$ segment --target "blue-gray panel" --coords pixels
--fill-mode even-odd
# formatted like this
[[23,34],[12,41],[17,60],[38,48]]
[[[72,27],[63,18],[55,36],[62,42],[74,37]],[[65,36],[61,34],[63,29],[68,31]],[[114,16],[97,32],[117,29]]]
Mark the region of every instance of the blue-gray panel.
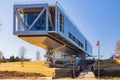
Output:
[[[59,34],[71,42],[85,52],[85,53],[90,54],[92,53],[92,48],[91,44],[87,41],[87,50],[85,50],[85,41],[86,39],[83,35],[78,29],[76,26],[71,20],[68,15],[66,15],[65,11],[63,9],[62,10],[60,6],[58,6],[58,18],[57,19],[58,23],[57,27],[58,25],[58,34]],[[69,38],[69,32],[75,36],[84,46],[83,48],[81,47],[75,42]],[[64,32],[61,32],[60,29],[60,15],[61,13],[64,17]]]
[[48,7],[48,4],[15,4],[14,7],[17,8],[34,8],[37,7],[35,8],[42,7]]
[[[57,11],[56,18],[57,16],[56,20],[57,18],[56,22],[56,26],[57,24],[56,29],[58,30],[56,30],[59,35],[60,35],[69,41],[82,50],[86,53],[91,54],[92,52],[92,47],[90,43],[88,41],[83,35],[76,26],[70,18],[65,12],[58,4],[57,7]],[[26,32],[28,31],[22,31],[25,33],[19,32],[21,31],[16,32],[15,29],[16,24],[15,21],[16,20],[15,15],[15,9],[18,8],[26,8],[41,7],[45,7],[46,8],[46,12],[49,12],[48,11],[48,4],[27,4],[29,5],[25,4],[22,4],[18,5],[14,5],[14,34],[15,32],[23,35],[24,34],[28,34],[28,33],[37,35],[35,34],[48,34],[48,29],[46,29],[46,30],[42,32],[43,31],[38,32],[40,31],[32,31]],[[64,32],[61,32],[60,29],[60,15],[61,13],[64,17]],[[69,32],[78,40],[83,44],[83,47],[80,46],[75,42],[71,39],[69,37]],[[87,45],[87,49],[86,51],[85,46],[86,45]],[[85,44],[85,41],[87,40],[87,43]],[[45,28],[48,28],[48,25],[46,25],[47,27]],[[45,16],[48,18],[48,15]],[[45,22],[48,23],[48,21]],[[45,13],[47,14],[49,13]],[[46,20],[48,20],[47,18]]]

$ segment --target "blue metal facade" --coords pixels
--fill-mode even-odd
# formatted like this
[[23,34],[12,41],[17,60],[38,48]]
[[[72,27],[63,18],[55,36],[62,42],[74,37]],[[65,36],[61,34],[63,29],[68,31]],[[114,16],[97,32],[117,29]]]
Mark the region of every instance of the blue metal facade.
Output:
[[[59,4],[57,7],[57,9],[58,15],[57,13],[58,17],[57,20],[58,22],[57,27],[58,25],[57,32],[58,34],[65,38],[72,43],[78,47],[86,53],[91,55],[92,53],[92,47],[88,40],[87,40],[77,27],[73,22],[71,19],[62,8]],[[63,31],[60,31],[60,15],[61,13],[64,17],[64,29],[63,30],[65,31],[61,32]],[[69,36],[72,35],[72,38]]]
[[[21,35],[21,34],[24,35],[44,35],[44,34],[46,35],[51,33],[55,33],[59,35],[70,42],[81,50],[85,53],[91,55],[92,53],[92,47],[88,40],[87,40],[77,27],[73,22],[69,16],[67,14],[62,8],[59,4],[53,5],[52,4],[53,9],[50,10],[50,8],[51,6],[47,4],[20,4],[18,5],[14,5],[14,34]],[[24,8],[26,8],[24,9],[28,8],[32,10],[32,8],[42,8],[41,12],[42,11],[44,11],[38,19],[34,24],[31,28],[31,26],[34,21],[40,14],[39,12],[25,12],[23,11],[22,15],[25,17],[22,17],[24,25],[23,23],[22,25],[24,28],[25,29],[21,28],[23,29],[19,28],[22,26],[20,24],[22,23],[19,17],[19,15],[17,15],[18,17],[17,21],[16,23],[16,14],[18,14],[16,11],[17,9],[21,8],[19,9]],[[54,17],[53,19],[52,17],[50,21],[49,14],[50,13],[51,13],[51,17],[55,16]],[[52,21],[53,25],[49,23]],[[52,12],[51,12],[52,10],[54,11]]]

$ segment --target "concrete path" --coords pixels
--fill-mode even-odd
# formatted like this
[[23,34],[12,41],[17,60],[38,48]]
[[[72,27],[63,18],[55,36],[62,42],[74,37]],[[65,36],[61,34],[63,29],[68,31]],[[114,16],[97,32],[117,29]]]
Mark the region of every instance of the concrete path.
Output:
[[97,80],[95,77],[94,73],[88,69],[84,69],[86,70],[83,70],[83,72],[81,72],[77,79],[82,80]]

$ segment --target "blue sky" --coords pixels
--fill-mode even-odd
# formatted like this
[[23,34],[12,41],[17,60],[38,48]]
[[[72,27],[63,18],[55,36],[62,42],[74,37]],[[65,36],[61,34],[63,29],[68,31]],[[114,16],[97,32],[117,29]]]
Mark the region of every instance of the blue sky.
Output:
[[[114,52],[115,44],[117,40],[120,40],[120,0],[58,0],[58,1],[74,22],[89,41],[92,44],[93,48],[93,55],[97,55],[97,50],[96,43],[99,39],[100,40],[101,50],[101,55],[103,55],[102,59],[103,58],[109,58]],[[23,45],[26,49],[26,55],[24,55],[28,58],[35,59],[35,55],[36,51],[40,51],[43,60],[43,55],[45,54],[45,50],[41,48],[30,44],[24,41],[13,35],[13,4],[18,3],[40,3],[40,1],[44,1],[50,3],[55,3],[55,0],[15,0],[1,0],[0,5],[0,21],[2,24],[1,28],[2,30],[0,33],[0,51],[2,51],[4,56],[8,58],[9,56],[13,55],[17,56],[19,52],[19,48]]]

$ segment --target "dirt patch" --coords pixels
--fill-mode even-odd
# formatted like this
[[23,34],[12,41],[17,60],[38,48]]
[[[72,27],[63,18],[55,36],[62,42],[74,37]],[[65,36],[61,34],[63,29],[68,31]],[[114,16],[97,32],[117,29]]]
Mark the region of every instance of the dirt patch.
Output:
[[8,79],[13,78],[30,78],[35,77],[33,78],[42,77],[46,77],[44,75],[35,73],[27,73],[14,71],[0,71],[0,79],[10,78]]

